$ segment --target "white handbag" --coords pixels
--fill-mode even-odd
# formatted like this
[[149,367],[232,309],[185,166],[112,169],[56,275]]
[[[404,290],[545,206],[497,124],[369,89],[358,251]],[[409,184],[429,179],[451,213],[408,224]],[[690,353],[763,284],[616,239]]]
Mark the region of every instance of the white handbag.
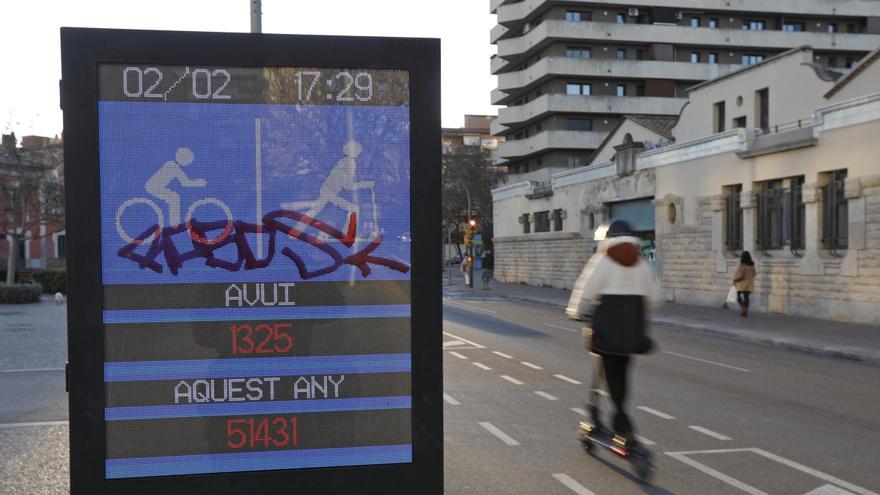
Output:
[[726,302],[727,304],[732,305],[738,304],[737,291],[735,286],[731,286],[731,287],[727,295]]

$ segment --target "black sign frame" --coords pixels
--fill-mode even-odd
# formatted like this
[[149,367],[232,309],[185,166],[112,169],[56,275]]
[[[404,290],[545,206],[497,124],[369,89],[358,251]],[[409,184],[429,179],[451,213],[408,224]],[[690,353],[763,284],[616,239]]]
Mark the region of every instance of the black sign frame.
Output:
[[[334,493],[430,494],[443,492],[442,350],[441,256],[440,205],[440,42],[432,39],[280,35],[62,28],[62,107],[64,111],[65,146],[66,224],[68,240],[68,333],[71,493],[75,495],[114,493],[138,494],[219,493],[229,494]],[[410,130],[412,249],[411,295],[413,463],[401,464],[105,480],[105,448],[101,245],[98,113],[98,65],[105,63],[272,67],[347,67],[408,70],[410,75]]]

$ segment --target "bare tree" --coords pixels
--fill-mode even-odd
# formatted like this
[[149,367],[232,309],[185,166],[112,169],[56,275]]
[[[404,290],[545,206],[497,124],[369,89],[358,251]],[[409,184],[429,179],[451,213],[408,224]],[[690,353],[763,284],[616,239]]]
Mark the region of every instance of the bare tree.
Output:
[[490,152],[480,146],[452,144],[444,151],[442,159],[442,210],[443,228],[454,226],[454,242],[461,242],[462,224],[467,222],[468,204],[467,198],[470,193],[472,215],[478,219],[478,231],[483,233],[484,237],[492,237],[492,201],[491,190],[497,182],[499,172],[491,163]]
[[40,225],[63,225],[64,211],[62,155],[59,146],[31,150],[17,147],[15,135],[3,135],[3,145],[0,151],[0,238],[11,238],[7,263],[7,271],[6,284],[14,283],[19,244],[26,239],[37,239],[47,234],[41,234]]

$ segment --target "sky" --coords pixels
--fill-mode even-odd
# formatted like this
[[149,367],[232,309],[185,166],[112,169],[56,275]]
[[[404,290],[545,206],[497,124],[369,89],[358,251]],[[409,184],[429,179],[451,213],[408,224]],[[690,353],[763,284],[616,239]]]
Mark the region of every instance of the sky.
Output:
[[[250,0],[152,0],[147,2],[124,0],[6,0],[0,10],[0,125],[4,133],[14,131],[19,137],[31,134],[49,136],[60,135],[62,128],[62,114],[58,104],[60,69],[59,27],[86,27],[228,32],[250,32]],[[440,38],[442,49],[442,126],[447,127],[462,127],[464,114],[497,114],[497,107],[490,106],[490,92],[496,85],[495,77],[489,74],[490,57],[496,50],[489,42],[489,32],[495,22],[494,15],[489,15],[489,0],[325,0],[321,1],[285,0],[262,0],[262,29],[264,33],[348,35]]]

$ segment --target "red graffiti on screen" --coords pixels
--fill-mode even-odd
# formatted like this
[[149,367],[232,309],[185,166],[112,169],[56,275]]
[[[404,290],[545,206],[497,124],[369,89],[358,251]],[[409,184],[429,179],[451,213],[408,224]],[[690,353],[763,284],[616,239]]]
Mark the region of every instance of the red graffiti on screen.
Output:
[[[364,278],[372,273],[372,265],[379,265],[405,274],[410,270],[406,264],[371,254],[382,244],[382,237],[377,235],[367,246],[352,254],[345,256],[326,239],[303,231],[309,227],[317,229],[347,248],[352,248],[357,240],[357,213],[350,213],[346,233],[301,212],[281,209],[269,213],[263,216],[261,225],[239,221],[223,220],[199,223],[195,218],[176,226],[161,228],[157,225],[152,225],[117,252],[119,257],[133,261],[140,267],[163,273],[164,268],[159,259],[163,258],[170,273],[176,277],[185,263],[198,259],[204,259],[207,266],[231,271],[260,269],[268,267],[275,257],[277,234],[285,235],[318,249],[329,257],[329,264],[311,269],[301,257],[288,246],[281,249],[280,254],[291,260],[304,281],[334,272],[345,264],[357,267]],[[246,234],[268,235],[268,252],[264,258],[258,260],[246,239]],[[175,245],[173,237],[187,231],[194,249],[181,253]],[[234,243],[238,258],[234,262],[216,257],[215,251]],[[146,243],[151,236],[151,241],[145,254],[136,253],[137,248]],[[208,233],[223,230],[216,238],[210,239]],[[291,220],[293,225],[286,225],[284,220]]]

